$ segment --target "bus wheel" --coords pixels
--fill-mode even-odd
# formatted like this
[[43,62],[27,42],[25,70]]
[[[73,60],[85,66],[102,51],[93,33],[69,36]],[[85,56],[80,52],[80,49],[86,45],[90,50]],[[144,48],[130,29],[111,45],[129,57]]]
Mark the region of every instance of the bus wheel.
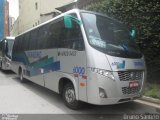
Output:
[[73,86],[73,84],[69,83],[67,84],[66,84],[63,90],[63,98],[64,102],[66,105],[67,106],[72,109],[77,110],[75,109],[80,109],[82,106],[82,102],[76,100],[76,95],[75,90]]
[[2,69],[2,62],[0,62],[0,69]]
[[26,82],[26,81],[23,76],[23,71],[21,67],[19,70],[19,78],[22,83]]

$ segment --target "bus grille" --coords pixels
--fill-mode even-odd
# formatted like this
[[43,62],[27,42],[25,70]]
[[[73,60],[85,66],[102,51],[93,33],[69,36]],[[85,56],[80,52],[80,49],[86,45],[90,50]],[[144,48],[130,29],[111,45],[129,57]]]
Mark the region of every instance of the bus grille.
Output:
[[140,85],[139,87],[132,88],[126,87],[122,87],[122,90],[123,94],[135,94],[139,93],[140,89]]
[[132,81],[133,80],[142,81],[143,77],[143,71],[119,71],[118,73],[120,81]]

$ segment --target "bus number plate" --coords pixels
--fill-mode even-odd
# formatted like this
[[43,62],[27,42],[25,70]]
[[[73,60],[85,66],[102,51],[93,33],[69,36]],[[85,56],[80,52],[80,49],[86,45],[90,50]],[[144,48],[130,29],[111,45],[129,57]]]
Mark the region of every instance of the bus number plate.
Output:
[[130,88],[134,88],[139,86],[139,82],[137,81],[131,81],[130,83],[129,81],[129,86]]

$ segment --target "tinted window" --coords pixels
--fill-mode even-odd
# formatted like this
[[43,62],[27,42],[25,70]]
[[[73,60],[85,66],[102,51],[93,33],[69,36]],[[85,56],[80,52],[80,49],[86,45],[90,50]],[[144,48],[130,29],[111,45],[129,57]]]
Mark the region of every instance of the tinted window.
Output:
[[13,53],[17,52],[18,41],[18,37],[14,39],[16,40],[15,41],[13,47]]
[[29,50],[29,43],[30,37],[30,33],[26,33],[24,36],[23,45],[23,50],[25,51]]
[[63,26],[62,21],[60,18],[59,20],[52,22],[51,22],[49,26],[50,26],[48,32],[48,36],[46,40],[46,48],[57,48],[58,47],[57,44],[59,43],[57,43],[61,38],[62,37],[64,36],[61,36],[63,31]]
[[8,40],[7,47],[8,47],[6,55],[10,58],[11,58],[12,51],[14,40]]
[[63,41],[66,48],[68,48],[78,50],[84,50],[84,43],[82,33],[79,25],[75,22],[73,22],[73,28],[71,29],[66,29],[66,33],[65,31],[66,37]]
[[38,45],[37,46],[38,41],[37,43],[38,38],[37,40],[38,32],[39,29],[37,29],[32,31],[31,30],[30,35],[29,46],[29,50],[36,50]]
[[0,56],[2,56],[2,44],[4,43],[0,42]]
[[103,16],[90,13],[82,13],[82,17],[84,24],[84,25],[88,39],[88,41],[92,47],[102,52],[113,56],[129,58],[141,58],[142,56],[142,55],[138,48],[134,39],[131,35],[129,30],[126,27],[126,26],[110,18]]
[[17,37],[16,37],[13,49],[14,52],[20,52],[21,46],[21,37],[19,36]]
[[46,42],[46,40],[48,36],[48,25],[46,25],[39,28],[38,37],[37,35],[38,39],[38,49],[46,49],[47,40]]
[[24,45],[23,47],[24,36],[22,35],[23,36],[19,36],[18,43],[18,52],[22,52]]
[[[74,21],[72,21],[73,25],[73,28],[69,29],[65,28],[63,20],[62,19],[59,23],[58,21],[59,30],[58,28],[60,35],[59,34],[58,47],[61,48],[66,48],[78,50],[84,50],[84,43],[82,33],[80,27],[81,26]],[[76,15],[72,15],[75,17],[76,17]]]
[[65,28],[64,24],[63,17],[62,17],[58,19],[38,28],[27,33],[21,36],[16,37],[16,41],[14,47],[14,51],[18,52],[19,51],[33,50],[42,49],[59,48],[66,48],[80,50],[84,50],[84,43],[80,27],[74,20],[73,23],[73,27],[74,28],[70,29]]

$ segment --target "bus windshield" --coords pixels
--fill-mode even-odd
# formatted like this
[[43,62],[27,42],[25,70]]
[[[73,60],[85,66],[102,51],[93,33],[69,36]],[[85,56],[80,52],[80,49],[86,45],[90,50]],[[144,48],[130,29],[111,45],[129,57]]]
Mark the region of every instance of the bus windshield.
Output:
[[138,58],[142,57],[142,55],[140,51],[139,51],[135,41],[131,34],[125,25],[121,24],[121,23],[114,20],[110,18],[100,15],[93,14],[91,13],[83,12],[81,13],[88,40],[90,45],[96,49],[106,54],[113,56],[128,58]]
[[10,58],[11,58],[12,50],[14,41],[12,40],[7,40],[7,46],[6,50],[7,48],[6,55]]

